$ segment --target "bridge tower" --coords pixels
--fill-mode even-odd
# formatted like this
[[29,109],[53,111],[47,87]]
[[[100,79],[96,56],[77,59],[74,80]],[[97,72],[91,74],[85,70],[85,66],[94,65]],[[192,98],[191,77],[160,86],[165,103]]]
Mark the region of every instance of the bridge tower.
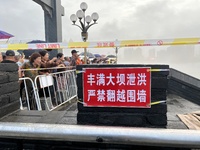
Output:
[[62,18],[60,17],[64,16],[64,8],[61,4],[61,0],[32,0],[41,6],[44,11],[45,29],[45,36],[46,42],[62,42]]
[[[64,16],[64,8],[61,4],[61,0],[32,0],[41,6],[44,11],[45,30],[45,41],[48,42],[62,42],[62,16]],[[62,52],[62,50],[54,50],[50,52],[50,58],[54,57],[56,56],[58,52]]]

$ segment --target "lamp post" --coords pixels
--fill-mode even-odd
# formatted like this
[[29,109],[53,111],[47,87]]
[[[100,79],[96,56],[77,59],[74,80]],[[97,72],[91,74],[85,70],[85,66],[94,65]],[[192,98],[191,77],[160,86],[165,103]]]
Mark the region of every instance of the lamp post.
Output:
[[[83,41],[86,42],[88,38],[88,29],[93,25],[98,23],[96,21],[98,20],[99,16],[95,11],[90,17],[89,15],[85,16],[85,11],[86,11],[88,7],[86,3],[84,2],[83,1],[80,5],[81,10],[78,10],[76,14],[72,14],[70,17],[70,18],[73,23],[72,25],[74,25],[80,28],[82,32],[81,31],[81,36]],[[84,62],[86,65],[87,61],[87,50],[88,49],[84,48]],[[79,20],[80,25],[77,25],[76,22],[78,18]],[[93,23],[90,22],[93,20]]]
[[116,63],[117,65],[118,57],[118,51],[119,47],[115,47],[116,59]]

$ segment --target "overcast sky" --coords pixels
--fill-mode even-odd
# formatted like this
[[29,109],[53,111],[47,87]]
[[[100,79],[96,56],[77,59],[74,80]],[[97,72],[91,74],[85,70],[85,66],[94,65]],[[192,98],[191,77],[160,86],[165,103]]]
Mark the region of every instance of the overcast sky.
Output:
[[[89,30],[89,34],[88,41],[105,41],[126,40],[149,39],[170,39],[177,38],[200,37],[200,20],[199,16],[200,12],[200,0],[84,0],[89,5],[85,15],[90,15],[94,12],[98,12],[99,16],[98,24],[93,26]],[[42,40],[45,40],[44,25],[44,18],[43,11],[40,5],[37,4],[31,0],[0,0],[0,29],[14,35],[15,37],[10,39],[18,41]],[[78,41],[82,41],[80,34],[81,32],[79,28],[75,26],[73,26],[70,20],[70,15],[80,9],[80,5],[83,0],[62,0],[62,4],[65,9],[65,16],[62,17],[62,27],[63,41],[69,42],[69,40]],[[146,54],[145,48],[149,50],[156,47],[141,47]],[[115,54],[115,50],[113,48],[110,52],[108,49],[106,53]],[[121,56],[124,52],[122,47],[117,55]],[[104,52],[104,50],[97,50],[96,53]],[[70,51],[66,50],[69,55]],[[200,78],[200,73],[197,74]],[[178,57],[182,57],[180,54]]]
[[[97,25],[92,26],[89,30],[89,41],[107,40],[111,40],[144,39],[171,38],[186,37],[199,37],[200,33],[200,20],[198,16],[200,13],[200,0],[123,0],[84,0],[88,5],[88,10],[86,11],[86,15],[90,15],[94,12],[98,13],[100,17]],[[44,40],[44,17],[42,8],[37,4],[31,0],[0,0],[0,29],[8,32],[14,35],[16,40],[20,40],[39,39]],[[65,16],[62,17],[63,37],[63,41],[68,41],[71,39],[74,41],[81,41],[80,32],[79,28],[71,25],[70,15],[76,12],[80,7],[81,0],[62,0],[62,4],[65,9]]]

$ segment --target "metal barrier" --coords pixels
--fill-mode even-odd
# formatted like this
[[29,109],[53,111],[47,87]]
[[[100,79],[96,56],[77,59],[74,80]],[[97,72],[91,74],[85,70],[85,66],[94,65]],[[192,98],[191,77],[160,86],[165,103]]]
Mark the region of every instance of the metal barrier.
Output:
[[36,89],[34,83],[31,78],[27,77],[23,77],[25,78],[19,78],[19,81],[21,81],[20,88],[20,108],[23,109],[27,108],[29,110],[41,110],[41,106],[40,101],[38,98],[37,90]]
[[37,75],[33,83],[32,78],[26,77],[18,79],[23,82],[21,82],[20,91],[20,101],[21,109],[36,110],[46,110],[51,111],[59,107],[60,106],[76,97],[77,97],[76,73],[76,70],[70,70],[66,71],[53,73],[46,75]]
[[37,97],[38,97],[41,104],[42,111],[43,110],[48,110],[50,111],[55,109],[67,102],[71,100],[76,97],[77,97],[77,93],[76,76],[76,70],[70,70],[66,71],[53,73],[46,75],[40,75],[36,76],[34,83],[37,90]]
[[1,122],[0,125],[0,137],[3,138],[21,139],[38,140],[51,140],[52,142],[56,141],[79,142],[90,143],[88,142],[94,143],[98,143],[105,144],[103,143],[114,144],[120,144],[137,145],[154,146],[163,147],[165,150],[165,147],[184,148],[200,148],[200,130],[186,130],[178,129],[180,130],[168,129],[139,128],[127,127],[116,127],[100,126],[72,125],[50,124],[28,123],[5,123]]

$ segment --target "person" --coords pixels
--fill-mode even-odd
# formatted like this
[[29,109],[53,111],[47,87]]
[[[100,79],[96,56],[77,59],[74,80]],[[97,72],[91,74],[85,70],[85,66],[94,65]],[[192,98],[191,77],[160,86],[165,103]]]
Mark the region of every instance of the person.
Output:
[[7,50],[5,54],[6,56],[6,58],[0,63],[16,63],[15,54],[16,53],[12,50]]
[[[65,91],[67,87],[67,82],[66,84],[67,77],[65,73],[65,75],[62,73],[58,74],[57,74],[56,80],[57,78],[57,91],[61,93],[60,94],[62,98],[61,98],[63,102],[63,100],[64,98],[62,92],[63,92]],[[62,53],[58,53],[57,56],[57,60],[56,62],[63,68],[59,68],[58,67],[57,72],[61,72],[66,71],[66,67],[64,63],[64,54]]]
[[78,54],[78,57],[76,61],[76,65],[80,65],[83,64]]
[[82,64],[81,60],[78,55],[78,53],[77,55],[78,51],[74,50],[71,51],[72,57],[70,62],[70,66],[73,66],[73,69],[75,69],[77,65],[78,65]]
[[68,57],[64,57],[64,64],[67,66],[71,65],[70,64],[70,58]]
[[25,62],[24,58],[25,56],[23,53],[22,55],[20,54],[15,56],[16,62],[19,67],[22,67]]
[[[15,52],[12,50],[7,50],[5,54],[6,58],[5,56],[5,60],[4,58],[3,61],[0,63],[16,63],[16,59]],[[22,76],[23,76],[21,71],[21,67],[18,66],[18,73],[20,79]]]
[[[55,57],[53,57],[50,61],[49,56],[49,54],[47,50],[41,50],[42,51],[39,51],[40,56],[41,54],[41,68],[48,68],[55,67],[59,64],[57,63],[56,62],[57,58]],[[40,74],[47,74],[52,72],[53,70],[48,69],[44,69],[40,71]]]
[[41,56],[38,52],[34,52],[30,57],[30,61],[25,63],[22,67],[22,69],[25,69],[24,74],[25,77],[29,77],[34,81],[35,78],[38,74],[39,76],[39,73],[37,69],[38,68],[40,68],[41,64]]
[[95,58],[92,60],[92,64],[97,64],[98,62],[97,58]]
[[64,60],[64,54],[62,53],[58,53],[57,56],[57,60],[56,61],[59,67],[64,67],[62,68],[57,69],[57,73],[58,72],[66,71],[66,66],[64,62],[65,58]]
[[91,64],[91,62],[88,58],[87,60],[87,64]]
[[2,52],[3,61],[4,59],[5,61],[6,57],[5,52]]
[[[36,76],[40,74],[39,73],[38,68],[40,68],[41,62],[41,56],[38,52],[34,52],[30,57],[30,58],[29,62],[24,63],[24,66],[23,64],[22,69],[24,69],[24,77],[29,77],[34,81]],[[37,108],[34,95],[33,92],[34,87],[32,87],[32,85],[30,81],[28,81],[30,80],[26,81],[27,93],[28,91],[29,98],[30,108],[33,109],[37,109]],[[26,86],[22,84],[20,86],[20,95],[22,94],[23,88]]]
[[3,56],[1,52],[0,53],[0,64],[3,60]]

